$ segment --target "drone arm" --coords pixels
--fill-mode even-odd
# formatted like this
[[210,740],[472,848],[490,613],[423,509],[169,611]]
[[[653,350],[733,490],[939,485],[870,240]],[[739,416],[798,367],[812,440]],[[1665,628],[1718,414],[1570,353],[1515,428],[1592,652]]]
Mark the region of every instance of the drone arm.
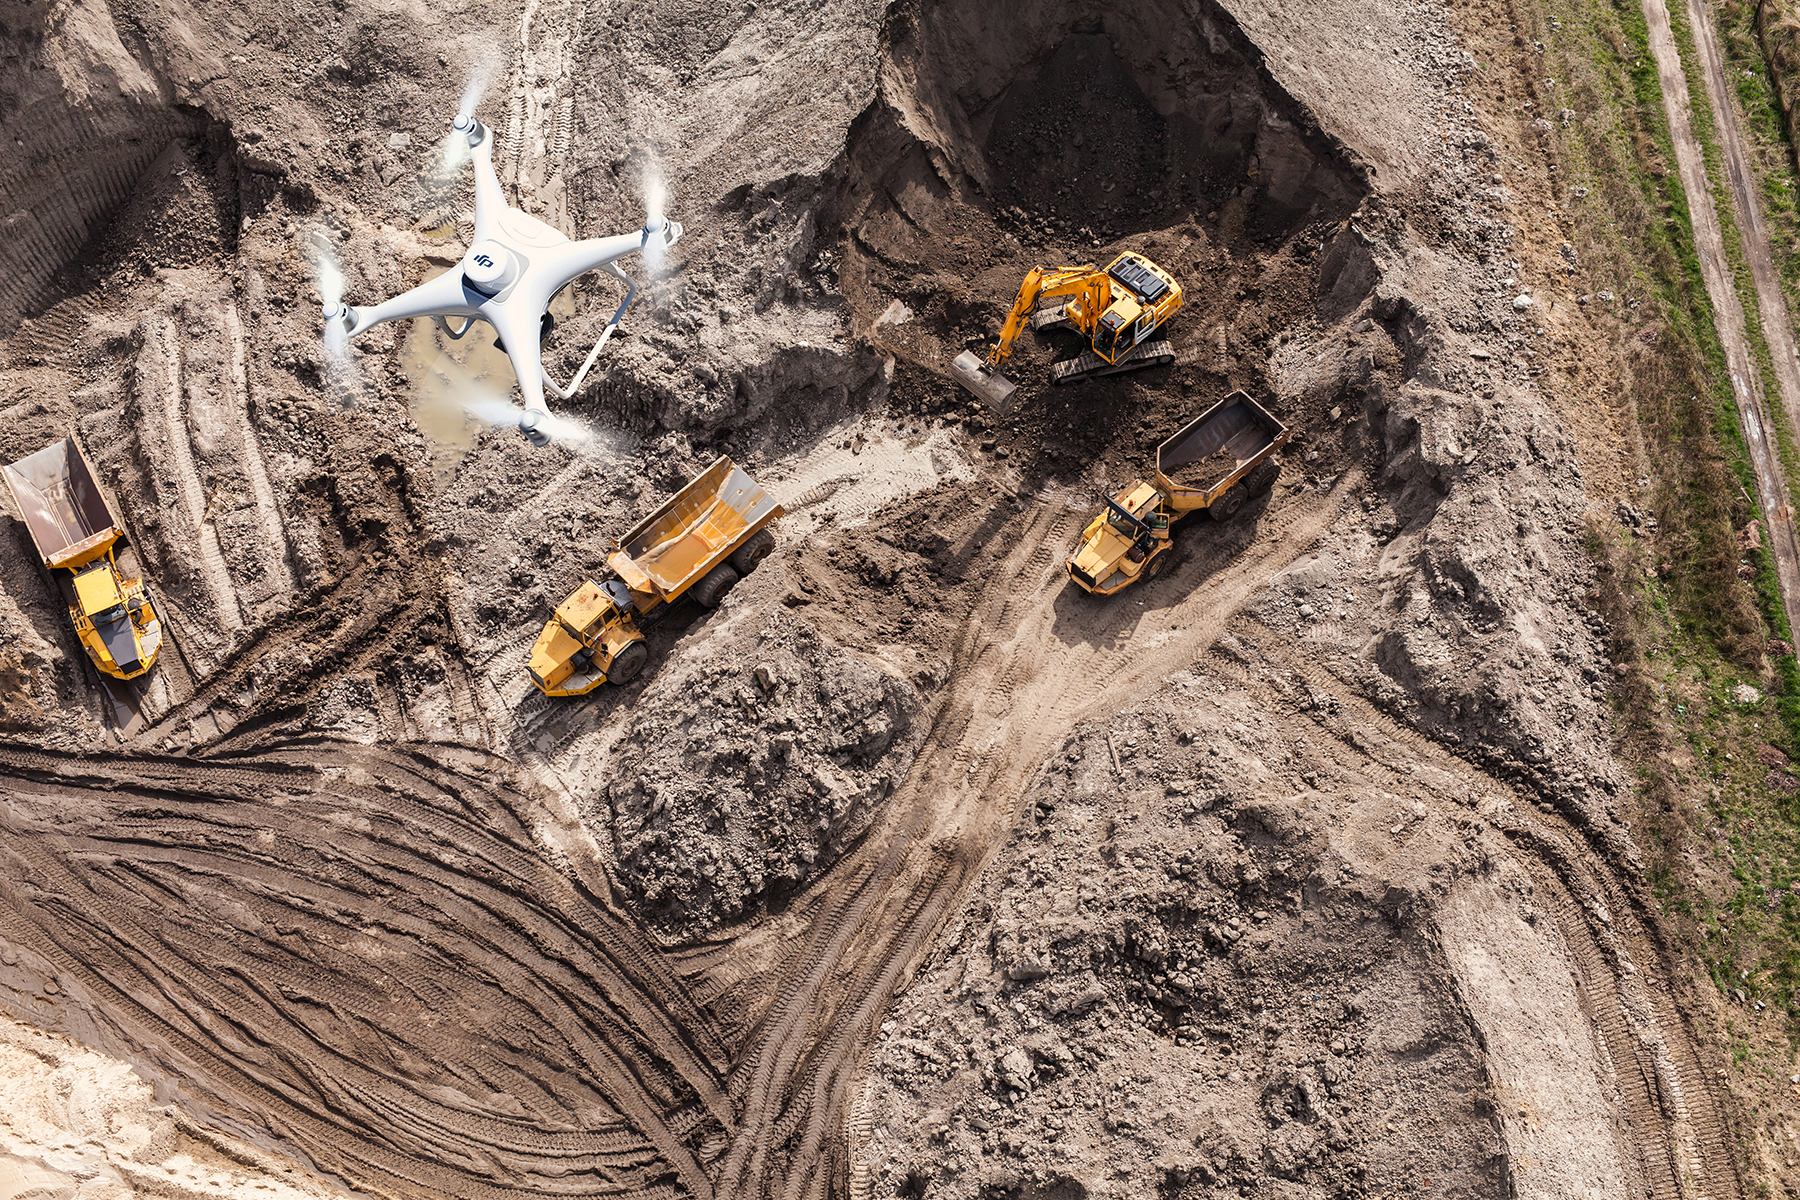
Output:
[[606,326],[575,377],[566,389],[556,384],[545,368],[543,375],[544,384],[561,399],[566,401],[572,398],[579,389],[604,346],[618,327],[625,313],[635,297],[637,286],[614,262],[607,262],[600,268],[624,282],[629,290],[611,320]]
[[458,316],[473,319],[478,313],[474,300],[478,299],[465,290],[461,271],[452,270],[375,306],[353,309],[354,321],[347,331],[353,337],[380,323],[427,316]]
[[492,155],[495,138],[491,129],[483,124],[481,138],[472,149],[473,171],[476,195],[475,227],[472,239],[477,242],[487,240],[494,236],[496,219],[507,206],[492,161]]
[[541,329],[539,319],[534,315],[528,319],[521,319],[518,309],[501,308],[490,317],[500,336],[501,346],[511,361],[526,409],[547,412],[543,384],[544,374],[542,364],[540,343]]
[[555,252],[555,269],[558,276],[565,279],[573,279],[586,272],[606,268],[616,260],[644,248],[645,240],[642,230],[626,234],[580,240],[557,248]]

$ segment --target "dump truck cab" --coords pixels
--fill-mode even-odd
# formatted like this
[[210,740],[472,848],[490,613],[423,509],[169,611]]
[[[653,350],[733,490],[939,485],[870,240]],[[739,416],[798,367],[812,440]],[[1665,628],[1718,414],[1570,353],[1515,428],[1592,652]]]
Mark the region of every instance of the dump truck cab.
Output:
[[147,604],[146,599],[127,596],[120,585],[120,578],[111,556],[90,562],[75,573],[73,581],[77,602],[71,609],[72,619],[84,647],[102,671],[119,678],[131,678],[147,669],[134,618],[140,617]]
[[1157,487],[1139,480],[1105,502],[1106,506],[1084,530],[1081,546],[1068,562],[1069,575],[1085,590],[1108,596],[1140,578],[1146,572],[1153,574],[1160,570],[1162,557],[1170,544],[1171,514]]
[[607,679],[609,670],[642,638],[632,619],[636,612],[627,587],[615,578],[602,582],[586,581],[558,607],[533,646],[527,668],[534,683],[548,694],[579,694]]

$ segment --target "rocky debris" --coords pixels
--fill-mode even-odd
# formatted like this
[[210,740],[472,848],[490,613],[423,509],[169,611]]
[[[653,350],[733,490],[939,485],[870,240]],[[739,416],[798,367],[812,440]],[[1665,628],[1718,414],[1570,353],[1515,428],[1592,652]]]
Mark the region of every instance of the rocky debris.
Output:
[[[1622,499],[1615,507],[1614,514],[1618,521],[1632,532],[1633,536],[1653,536],[1659,527],[1655,517],[1645,515],[1634,505]],[[1756,527],[1756,522],[1752,522],[1745,535],[1749,537]]]
[[[1481,180],[1492,157],[1486,147],[1443,144],[1425,164],[1446,207],[1431,223],[1450,243],[1424,246],[1417,211],[1401,221],[1379,188],[1327,251],[1320,313],[1374,319],[1377,327],[1362,335],[1334,327],[1305,332],[1275,350],[1270,369],[1279,393],[1342,394],[1361,399],[1362,420],[1345,426],[1346,455],[1367,469],[1366,525],[1329,531],[1313,557],[1292,567],[1254,607],[1263,621],[1298,632],[1324,651],[1322,661],[1399,717],[1504,775],[1529,780],[1631,862],[1636,853],[1618,820],[1617,798],[1628,777],[1610,755],[1610,719],[1603,695],[1612,674],[1587,604],[1591,563],[1585,547],[1587,497],[1576,445],[1536,385],[1530,326],[1509,263],[1492,261],[1492,249],[1514,237],[1502,210],[1490,200],[1454,205],[1446,197]],[[1422,26],[1401,36],[1415,52],[1449,33]],[[1415,97],[1460,91],[1460,76],[1414,88]],[[1641,535],[1655,535],[1652,517],[1620,518]],[[1357,144],[1381,144],[1387,132],[1363,127]],[[1305,97],[1315,91],[1312,81],[1282,77]]]
[[1276,370],[1313,388],[1331,373],[1363,395],[1363,419],[1347,433],[1373,464],[1362,503],[1367,524],[1329,530],[1312,555],[1286,570],[1252,608],[1276,628],[1304,629],[1331,669],[1416,727],[1507,774],[1526,778],[1631,854],[1617,821],[1615,801],[1625,777],[1610,755],[1604,688],[1611,672],[1584,600],[1591,565],[1585,550],[1584,488],[1571,443],[1540,396],[1530,388],[1458,377],[1436,357],[1443,333],[1407,301],[1394,300],[1392,327],[1421,367],[1403,383],[1389,370],[1372,369],[1341,334],[1323,334],[1277,356]]
[[745,915],[758,902],[800,889],[866,830],[879,804],[906,775],[925,729],[919,717],[928,700],[909,679],[872,657],[828,642],[809,621],[776,604],[734,606],[730,601],[711,626],[689,641],[633,702],[602,791],[607,807],[593,817],[611,825],[620,881],[646,918],[673,934],[693,935]]
[[[867,1092],[875,1134],[863,1151],[873,1195],[991,1196],[996,1194],[1211,1195],[1214,1189],[1260,1189],[1276,1178],[1320,1194],[1377,1193],[1423,1178],[1444,1189],[1485,1192],[1499,1184],[1500,1139],[1479,1034],[1456,996],[1457,982],[1436,948],[1431,913],[1449,872],[1480,871],[1484,850],[1445,836],[1420,800],[1326,792],[1279,800],[1257,793],[1258,769],[1297,733],[1281,715],[1203,679],[1102,726],[1078,727],[1024,801],[1022,826],[992,865],[955,931],[885,1024]],[[1396,812],[1411,849],[1391,856],[1359,840],[1385,830]],[[1195,703],[1209,710],[1211,732],[1183,734]]]
[[[658,165],[675,184],[681,267],[647,288],[577,410],[597,436],[537,452],[507,429],[468,432],[449,479],[432,477],[400,330],[366,336],[342,366],[320,352],[308,243],[335,245],[353,303],[379,298],[455,263],[468,232],[467,178],[433,179],[445,80],[513,13],[375,12],[351,0],[329,26],[251,5],[257,57],[233,54],[246,32],[172,0],[123,47],[95,5],[59,17],[40,72],[26,52],[0,59],[0,97],[26,115],[65,103],[80,121],[18,121],[29,162],[105,181],[20,274],[35,289],[55,271],[109,315],[73,307],[8,342],[4,438],[42,442],[76,420],[118,474],[145,555],[180,614],[193,668],[247,718],[241,752],[303,730],[335,740],[495,745],[519,755],[579,746],[546,768],[575,797],[627,900],[671,937],[701,936],[800,890],[868,829],[921,746],[963,602],[984,583],[971,549],[1008,504],[941,487],[877,530],[843,530],[824,507],[809,550],[709,615],[671,614],[644,683],[535,712],[518,663],[546,608],[600,568],[610,541],[716,454],[783,455],[853,412],[951,428],[992,456],[986,490],[1105,489],[1141,473],[1153,445],[1231,385],[1256,389],[1297,431],[1283,488],[1329,491],[1355,471],[1355,504],[1218,645],[1231,684],[1202,681],[1209,725],[1180,705],[1077,731],[1025,799],[1023,825],[876,1048],[869,1164],[886,1195],[1197,1195],[1235,1188],[1379,1195],[1415,1185],[1494,1193],[1535,1135],[1491,1103],[1508,1040],[1456,948],[1525,945],[1510,961],[1560,964],[1553,942],[1505,942],[1546,922],[1473,813],[1479,782],[1426,797],[1435,768],[1378,787],[1383,766],[1330,760],[1317,745],[1390,737],[1351,722],[1337,684],[1560,808],[1630,860],[1612,802],[1626,778],[1607,753],[1606,667],[1585,614],[1584,487],[1570,440],[1532,382],[1552,289],[1521,271],[1498,148],[1457,95],[1473,63],[1432,8],[1135,5],[1093,16],[1056,2],[1022,9],[1000,39],[980,4],[718,9],[676,26],[642,8],[539,10],[483,113],[508,129],[500,171],[526,205],[574,233],[615,232]],[[1194,285],[1178,326],[1179,366],[1053,392],[1037,385],[1059,342],[1028,339],[1014,363],[1034,401],[997,424],[935,373],[947,352],[987,339],[1029,262],[1077,260],[1139,248]],[[59,611],[27,569],[0,564],[0,711],[75,749],[106,736]],[[547,352],[552,373],[567,379],[617,301],[610,284],[581,285]],[[1136,134],[1126,152],[1090,134],[1102,95]],[[1262,674],[1274,643],[1304,646],[1308,669]],[[1580,1072],[1527,1054],[1526,1072],[1575,1089]],[[599,38],[628,69],[591,73],[581,55]],[[1545,1027],[1572,991],[1532,991]],[[1564,1144],[1533,1158],[1548,1172],[1583,1158]],[[1496,932],[1455,934],[1465,900]],[[91,238],[90,221],[123,203],[127,219]],[[642,129],[705,131],[651,146]],[[1046,70],[1097,85],[1044,89]]]

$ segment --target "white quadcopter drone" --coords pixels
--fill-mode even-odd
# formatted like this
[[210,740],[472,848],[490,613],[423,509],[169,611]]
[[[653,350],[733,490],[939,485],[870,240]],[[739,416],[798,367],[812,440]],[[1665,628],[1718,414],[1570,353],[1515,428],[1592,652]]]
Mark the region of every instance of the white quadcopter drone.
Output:
[[[510,359],[524,399],[518,427],[535,446],[547,445],[545,386],[565,401],[575,394],[636,295],[637,284],[616,265],[616,260],[636,250],[658,256],[682,236],[682,226],[653,211],[642,230],[611,237],[572,241],[555,228],[505,203],[492,163],[493,134],[487,126],[467,114],[458,114],[451,137],[465,136],[474,162],[476,195],[474,235],[459,267],[371,308],[348,306],[328,294],[323,305],[326,341],[347,340],[380,323],[429,316],[453,339],[463,338],[478,319],[487,321],[498,334],[498,344]],[[552,324],[547,308],[555,295],[579,275],[603,269],[627,285],[627,293],[572,382],[564,389],[551,380],[542,364],[541,344]],[[461,329],[451,329],[449,318],[463,318]]]

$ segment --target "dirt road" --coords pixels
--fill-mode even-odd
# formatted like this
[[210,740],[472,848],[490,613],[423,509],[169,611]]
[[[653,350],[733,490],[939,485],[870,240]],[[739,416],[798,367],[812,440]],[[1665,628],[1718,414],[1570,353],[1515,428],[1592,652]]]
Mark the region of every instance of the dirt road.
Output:
[[1788,430],[1800,430],[1800,360],[1796,360],[1794,335],[1754,193],[1754,178],[1743,150],[1711,14],[1696,0],[1687,0],[1687,19],[1698,47],[1709,100],[1725,160],[1742,248],[1750,265],[1764,334],[1774,359],[1781,408],[1773,410],[1750,346],[1744,313],[1690,109],[1688,84],[1664,0],[1642,0],[1680,176],[1688,203],[1697,252],[1730,375],[1734,399],[1756,473],[1759,506],[1764,516],[1790,628],[1800,627],[1800,546],[1788,484],[1779,457],[1773,419],[1786,420]]
[[[745,1118],[718,1185],[726,1195],[825,1195],[827,1187],[810,1166],[843,1129],[862,1052],[894,997],[1001,840],[1031,773],[1075,719],[1122,705],[1153,681],[1207,647],[1260,581],[1289,563],[1315,539],[1357,481],[1349,475],[1331,495],[1301,489],[1229,530],[1196,529],[1189,561],[1141,594],[1142,604],[1113,605],[1055,585],[1083,514],[1051,499],[1025,514],[1006,558],[958,647],[955,686],[903,791],[893,798],[897,816],[881,837],[839,866],[807,933],[783,968],[781,990],[757,1027],[732,1084],[744,1086]],[[771,1158],[771,1148],[786,1146],[801,1151]]]
[[1800,352],[1797,348],[1794,327],[1774,259],[1757,192],[1757,180],[1744,145],[1715,20],[1701,0],[1688,0],[1687,8],[1724,157],[1737,223],[1742,235],[1744,253],[1752,275],[1763,332],[1772,358],[1782,407],[1791,428],[1800,432]]
[[[1683,1171],[1735,1188],[1722,1119],[1634,894],[1601,647],[1585,608],[1587,495],[1533,368],[1490,151],[1454,86],[1468,59],[1432,13],[1363,0],[1324,10],[1147,1],[1106,11],[1044,0],[999,30],[984,2],[693,7],[678,29],[654,5],[492,4],[479,14],[517,54],[486,101],[520,202],[584,232],[638,220],[640,182],[666,169],[690,225],[681,260],[574,413],[614,437],[537,451],[502,431],[475,432],[444,473],[412,420],[394,339],[360,343],[353,410],[321,365],[306,238],[328,234],[360,303],[456,262],[462,207],[420,164],[444,133],[437,17],[348,0],[325,26],[258,3],[255,34],[173,16],[133,13],[133,38],[209,54],[180,75],[237,124],[172,151],[122,230],[219,227],[178,271],[158,244],[81,263],[65,304],[5,347],[12,401],[0,450],[74,426],[102,451],[177,645],[117,747],[30,564],[0,563],[0,680],[40,705],[0,753],[0,1004],[135,1063],[198,1123],[292,1156],[333,1181],[394,1197],[623,1194],[758,1197],[920,1194],[903,1173],[872,1178],[866,1075],[889,1011],[956,925],[981,926],[984,889],[1044,780],[1071,769],[1070,731],[1123,718],[1200,662],[1230,673],[1162,741],[1095,740],[1089,758],[1106,804],[1190,808],[1167,843],[1116,854],[1110,835],[1064,839],[1221,908],[1250,923],[1328,890],[1342,930],[1400,928],[1399,909],[1440,923],[1464,957],[1446,967],[1429,931],[1394,996],[1436,989],[1431,1031],[1371,1039],[1361,1069],[1398,1091],[1439,1051],[1455,1061],[1465,1140],[1341,1112],[1378,1177],[1411,1178],[1415,1137],[1523,1196],[1645,1189],[1673,1200]],[[607,533],[627,526],[720,452],[793,489],[782,550],[715,613],[686,612],[651,632],[654,666],[634,685],[552,705],[520,669],[546,608],[604,563]],[[1267,395],[1296,433],[1276,491],[1224,524],[1193,520],[1166,575],[1105,602],[1063,585],[1059,565],[1099,498],[1140,473],[1157,443],[1234,386]],[[986,339],[1028,262],[1077,262],[1133,248],[1193,280],[1172,367],[1053,390],[1047,375],[1067,344],[1035,339],[1014,359],[1028,403],[997,425],[935,370],[949,352]],[[1262,1097],[1277,1029],[1262,1005],[1220,1009],[1251,1182],[1307,1171],[1294,1100]],[[1276,814],[1297,796],[1366,878],[1294,863],[1261,826],[1201,845],[1196,779],[1210,772],[1221,811]],[[1144,1039],[1145,1071],[1176,1050],[1159,968],[1108,1002]],[[1478,957],[1490,916],[1553,967],[1523,984]],[[955,1073],[990,1115],[1018,1091],[960,1050]],[[1184,916],[1169,933],[1222,979],[1231,950]],[[613,299],[584,291],[556,345],[584,348]],[[1511,1014],[1555,1005],[1575,1056],[1564,1060]],[[1130,117],[1135,164],[1094,133],[1097,97]],[[1259,987],[1302,979],[1328,952],[1261,959]],[[1116,1035],[1048,1013],[1093,1067]],[[1109,970],[1146,938],[1119,933],[1075,968]],[[976,1131],[1005,1156],[1023,1107]],[[1482,1090],[1490,1066],[1544,1115]],[[342,27],[341,58],[318,70],[315,43]],[[981,988],[1033,982],[979,963]],[[32,148],[52,173],[62,142]]]

